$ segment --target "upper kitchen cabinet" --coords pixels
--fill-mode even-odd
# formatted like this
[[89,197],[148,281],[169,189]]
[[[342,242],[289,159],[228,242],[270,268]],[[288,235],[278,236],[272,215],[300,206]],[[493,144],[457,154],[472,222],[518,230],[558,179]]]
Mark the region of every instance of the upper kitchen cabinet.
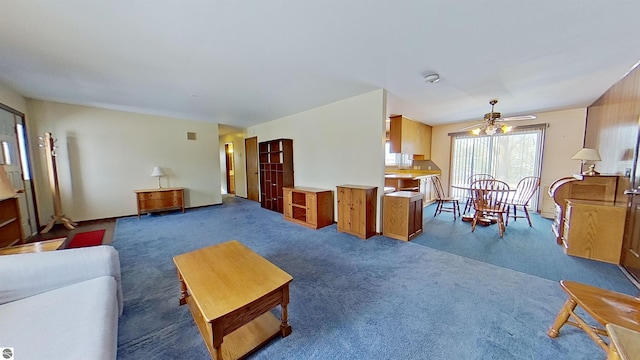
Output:
[[402,153],[418,155],[422,155],[424,159],[430,159],[431,151],[431,143],[432,127],[423,123],[415,121],[401,115],[390,116],[390,130],[389,137],[391,153]]

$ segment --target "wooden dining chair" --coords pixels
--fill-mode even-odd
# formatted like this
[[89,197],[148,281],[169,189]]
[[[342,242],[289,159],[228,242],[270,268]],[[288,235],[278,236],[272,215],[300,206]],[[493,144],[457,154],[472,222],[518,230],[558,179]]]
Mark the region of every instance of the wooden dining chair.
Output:
[[459,203],[459,199],[452,197],[447,197],[444,192],[439,176],[432,176],[432,179],[436,194],[436,209],[434,213],[434,217],[444,211],[453,213],[454,220],[456,220],[456,211],[458,217],[460,216]]
[[[488,174],[475,174],[470,176],[467,180],[467,184],[471,184],[476,181],[479,180],[491,180],[495,179],[492,175]],[[469,191],[467,197],[464,212],[465,214],[470,210],[473,208],[473,198],[471,192],[472,191]]]
[[[552,325],[547,331],[548,337],[557,338],[561,327],[566,324],[582,329],[586,334],[608,354],[615,353],[615,348],[611,347],[611,340],[605,341],[604,337],[610,336],[606,329],[606,324],[614,324],[635,331],[640,331],[640,298],[576,282],[561,280],[559,285],[567,293],[568,298],[557,315]],[[578,306],[600,325],[594,327],[577,314],[575,310]]]
[[488,216],[495,217],[498,225],[500,238],[502,237],[506,228],[504,220],[504,215],[507,209],[507,200],[509,195],[510,189],[508,184],[499,180],[484,179],[486,180],[478,180],[473,182],[470,187],[473,199],[474,215],[472,223],[472,232],[474,231],[478,221]]
[[[532,223],[527,208],[529,202],[539,187],[540,183],[540,177],[523,177],[518,183],[515,192],[510,195],[507,204],[506,224],[508,227],[509,217],[513,217],[515,222],[519,218],[526,218],[530,227],[532,227]],[[522,208],[524,215],[517,215],[517,206],[523,207]],[[511,209],[514,212],[511,214]]]

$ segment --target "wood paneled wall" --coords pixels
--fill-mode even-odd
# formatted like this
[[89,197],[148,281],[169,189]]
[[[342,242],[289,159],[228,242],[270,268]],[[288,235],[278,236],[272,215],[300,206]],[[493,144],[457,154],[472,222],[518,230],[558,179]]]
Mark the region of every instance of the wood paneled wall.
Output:
[[596,170],[602,173],[623,175],[627,169],[631,168],[633,155],[639,127],[640,109],[640,68],[639,66],[609,89],[595,102],[588,108],[585,135],[585,147],[594,148],[599,150],[602,160],[596,164]]

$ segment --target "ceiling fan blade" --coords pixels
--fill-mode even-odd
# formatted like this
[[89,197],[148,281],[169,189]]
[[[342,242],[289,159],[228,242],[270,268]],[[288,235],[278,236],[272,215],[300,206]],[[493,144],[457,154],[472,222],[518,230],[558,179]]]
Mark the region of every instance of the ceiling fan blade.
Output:
[[518,116],[506,117],[499,119],[502,121],[513,121],[528,120],[532,120],[538,118],[534,115],[525,115],[521,116]]
[[477,128],[481,128],[485,125],[487,125],[483,122],[479,122],[479,123],[462,128],[457,131],[464,131],[473,129]]

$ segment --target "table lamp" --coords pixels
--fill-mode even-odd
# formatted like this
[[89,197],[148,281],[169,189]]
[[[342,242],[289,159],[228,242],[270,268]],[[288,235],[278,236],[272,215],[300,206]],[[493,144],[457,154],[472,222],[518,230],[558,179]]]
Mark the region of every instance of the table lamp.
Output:
[[[581,160],[581,171],[583,165],[588,161],[600,161],[601,159],[599,152],[595,149],[587,148],[583,148],[570,159]],[[595,171],[595,164],[591,164],[588,170],[582,173],[584,175],[599,175],[600,173]]]
[[158,184],[158,188],[161,188],[160,178],[165,175],[161,168],[161,167],[156,166],[155,168],[154,166],[151,176],[153,177],[157,177]]

